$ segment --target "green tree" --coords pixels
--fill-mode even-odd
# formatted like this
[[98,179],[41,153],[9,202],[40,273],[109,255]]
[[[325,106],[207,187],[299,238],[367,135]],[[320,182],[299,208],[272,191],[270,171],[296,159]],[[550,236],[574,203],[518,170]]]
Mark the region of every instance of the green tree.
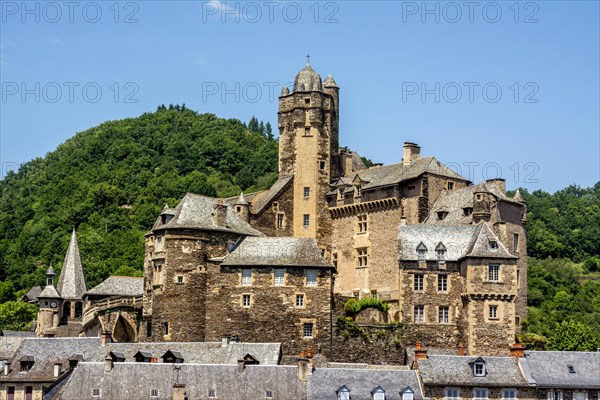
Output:
[[18,331],[23,330],[27,330],[30,324],[36,316],[37,310],[37,306],[19,301],[8,301],[0,305],[0,330],[14,330]]
[[549,350],[570,351],[594,351],[600,346],[600,342],[598,339],[598,333],[593,331],[591,328],[577,321],[568,320],[558,324],[556,324],[550,337]]

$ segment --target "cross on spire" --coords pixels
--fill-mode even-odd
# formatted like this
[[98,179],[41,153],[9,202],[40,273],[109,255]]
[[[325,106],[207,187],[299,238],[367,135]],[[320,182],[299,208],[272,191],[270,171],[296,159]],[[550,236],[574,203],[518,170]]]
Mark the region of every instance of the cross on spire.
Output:
[[306,55],[307,59],[307,65],[310,65],[310,54],[308,54]]

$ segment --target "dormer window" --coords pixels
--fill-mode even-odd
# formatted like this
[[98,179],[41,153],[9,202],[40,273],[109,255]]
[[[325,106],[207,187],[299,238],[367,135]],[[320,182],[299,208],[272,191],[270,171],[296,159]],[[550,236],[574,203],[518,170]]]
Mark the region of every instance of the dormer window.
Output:
[[478,359],[473,362],[472,366],[473,372],[473,376],[478,377],[485,377],[486,375],[486,364],[484,360],[480,357]]
[[344,385],[342,385],[336,392],[338,400],[350,400],[350,390]]
[[408,386],[404,388],[400,393],[402,400],[413,400],[414,398],[414,392],[410,386]]
[[473,208],[471,207],[466,207],[464,208],[463,209],[463,214],[464,216],[468,216],[472,215],[473,211]]
[[35,360],[34,356],[30,355],[26,355],[19,360],[20,362],[20,371],[23,372],[27,372],[31,370],[34,364]]
[[437,211],[437,216],[438,220],[444,220],[448,214],[448,212],[444,211],[439,211],[438,213]]
[[441,241],[436,247],[436,252],[437,260],[440,261],[444,261],[446,257],[446,248]]
[[358,184],[355,188],[355,195],[356,197],[360,197],[362,193],[361,186],[359,185]]
[[374,388],[372,392],[371,391],[372,396],[372,400],[385,400],[385,393],[384,389],[380,386],[376,386],[378,387]]
[[426,257],[427,249],[423,242],[420,242],[416,249],[419,261],[424,261]]

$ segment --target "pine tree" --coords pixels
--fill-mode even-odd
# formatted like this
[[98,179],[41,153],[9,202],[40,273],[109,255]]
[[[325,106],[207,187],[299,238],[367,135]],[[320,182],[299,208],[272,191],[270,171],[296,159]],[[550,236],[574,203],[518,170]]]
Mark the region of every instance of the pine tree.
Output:
[[265,131],[266,135],[269,140],[273,140],[274,137],[272,132],[272,128],[270,122],[267,122],[265,126]]
[[255,132],[259,132],[259,125],[258,120],[253,115],[248,124],[248,129],[251,131]]

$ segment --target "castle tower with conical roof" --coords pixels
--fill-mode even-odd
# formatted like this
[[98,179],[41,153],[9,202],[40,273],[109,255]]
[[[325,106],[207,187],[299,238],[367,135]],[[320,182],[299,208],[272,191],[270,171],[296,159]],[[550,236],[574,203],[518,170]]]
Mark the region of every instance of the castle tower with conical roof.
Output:
[[63,300],[61,316],[61,320],[80,319],[83,313],[83,294],[87,291],[84,273],[80,255],[77,237],[75,229],[73,229],[69,245],[65,257],[56,288],[56,289]]
[[331,180],[340,176],[339,153],[339,88],[331,75],[323,82],[320,75],[308,64],[296,74],[292,92],[287,87],[283,89],[279,101],[278,119],[279,135],[279,176],[293,176],[293,236],[317,238],[322,246],[326,246],[329,241],[331,223],[327,208],[326,196]]

